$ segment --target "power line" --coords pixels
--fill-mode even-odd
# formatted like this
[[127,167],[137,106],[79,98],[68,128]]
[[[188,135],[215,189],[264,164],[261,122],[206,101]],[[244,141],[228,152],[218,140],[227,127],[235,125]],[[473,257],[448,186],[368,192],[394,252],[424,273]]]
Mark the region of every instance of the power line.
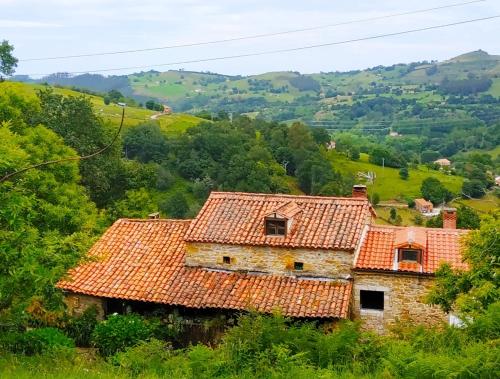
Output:
[[[304,50],[351,43],[377,39],[388,37],[408,34],[425,31],[472,23],[482,21],[494,19],[500,17],[500,15],[494,15],[494,16],[472,19],[451,23],[443,24],[397,32],[383,34],[327,43],[303,46],[294,48],[282,49],[233,55],[182,61],[140,66],[134,66],[115,68],[81,71],[69,72],[65,72],[65,74],[75,74],[92,73],[107,72],[127,70],[134,70],[155,67],[175,66],[176,65],[198,63],[223,60],[249,57],[266,55]],[[32,73],[23,75],[36,76],[44,76],[51,75],[46,73]]]
[[123,50],[95,53],[72,55],[19,59],[20,62],[51,60],[68,59],[89,57],[124,54],[144,52],[179,48],[200,46],[216,44],[253,39],[263,38],[296,33],[324,29],[333,27],[378,20],[433,11],[455,7],[463,6],[486,1],[487,0],[474,0],[465,2],[446,5],[442,6],[386,15],[336,23],[290,30],[271,33],[267,33],[245,36],[217,40],[179,44],[148,48],[127,50]]

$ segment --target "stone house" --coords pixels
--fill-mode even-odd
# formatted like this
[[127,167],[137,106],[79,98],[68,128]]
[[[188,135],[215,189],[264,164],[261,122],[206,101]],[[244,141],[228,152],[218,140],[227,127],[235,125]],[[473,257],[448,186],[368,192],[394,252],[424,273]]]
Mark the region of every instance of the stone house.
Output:
[[433,210],[433,204],[429,201],[426,200],[422,198],[419,198],[414,200],[415,204],[415,209],[419,211],[420,213],[424,214],[431,213]]
[[450,167],[451,165],[451,161],[445,158],[441,158],[436,160],[435,159],[434,163],[437,164],[443,168]]
[[126,309],[136,310],[153,305],[191,314],[209,314],[238,312],[252,309],[264,313],[279,311],[285,316],[331,322],[346,318],[362,318],[366,326],[384,332],[389,325],[399,318],[407,317],[426,323],[445,319],[446,315],[436,308],[425,304],[423,298],[432,282],[433,274],[441,262],[448,262],[458,268],[466,268],[461,260],[459,240],[465,230],[375,226],[373,222],[376,215],[367,198],[365,186],[353,186],[353,197],[331,197],[212,192],[194,220],[148,219],[144,220],[118,219],[89,251],[89,259],[70,271],[57,286],[65,291],[68,307],[77,314],[90,305],[96,305],[101,315]]

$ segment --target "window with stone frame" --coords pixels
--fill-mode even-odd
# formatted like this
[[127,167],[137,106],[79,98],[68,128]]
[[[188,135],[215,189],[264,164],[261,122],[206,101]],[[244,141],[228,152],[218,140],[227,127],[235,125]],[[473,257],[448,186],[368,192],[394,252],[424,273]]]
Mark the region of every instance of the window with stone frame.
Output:
[[360,308],[363,310],[384,310],[384,291],[360,290]]
[[266,235],[271,236],[285,236],[286,234],[286,222],[288,222],[284,219],[270,218],[266,218],[265,221],[265,231]]
[[226,264],[231,264],[231,258],[228,256],[223,256],[223,263]]
[[398,261],[401,262],[413,262],[420,263],[421,261],[422,250],[418,249],[400,248],[398,254]]
[[302,271],[304,268],[304,263],[302,262],[296,262],[298,261],[294,262],[294,270],[297,271]]

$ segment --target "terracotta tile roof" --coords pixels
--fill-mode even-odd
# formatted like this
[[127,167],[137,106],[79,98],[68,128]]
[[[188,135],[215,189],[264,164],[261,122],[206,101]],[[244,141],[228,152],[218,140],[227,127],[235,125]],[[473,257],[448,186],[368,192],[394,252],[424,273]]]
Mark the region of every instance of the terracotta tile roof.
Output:
[[[275,246],[349,250],[354,250],[358,244],[364,226],[369,223],[373,209],[366,198],[349,198],[306,196],[256,194],[248,193],[234,193],[212,192],[210,196],[196,218],[192,223],[186,235],[186,242],[207,242],[231,244]],[[283,212],[285,216],[291,215],[292,227],[285,237],[270,237],[265,235],[264,226],[264,219],[271,214]]]
[[[429,274],[434,273],[442,262],[450,263],[453,268],[466,269],[467,265],[462,260],[460,239],[469,231],[454,229],[441,229],[409,227],[370,226],[362,245],[355,263],[355,269],[418,272]],[[409,262],[400,262],[395,265],[395,248],[405,246],[404,236],[408,236],[408,247],[412,240],[414,246],[419,245],[423,247],[422,265]]]
[[135,220],[121,219],[113,224],[89,252],[90,261],[82,264],[69,272],[68,278],[58,283],[58,287],[71,291],[100,297],[117,298],[177,305],[195,308],[219,308],[236,310],[253,309],[267,313],[279,308],[285,316],[299,317],[347,318],[352,286],[352,282],[338,282],[329,280],[298,278],[285,276],[230,272],[224,272],[184,266],[184,236],[189,227],[190,221],[160,220]]

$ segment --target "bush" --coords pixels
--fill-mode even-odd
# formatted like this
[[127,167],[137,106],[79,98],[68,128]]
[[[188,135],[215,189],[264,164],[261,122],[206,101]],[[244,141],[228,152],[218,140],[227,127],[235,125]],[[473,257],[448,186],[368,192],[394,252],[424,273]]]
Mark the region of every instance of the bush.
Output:
[[97,308],[94,306],[88,308],[78,317],[74,317],[69,320],[65,328],[66,334],[74,340],[77,346],[84,347],[89,347],[91,343],[91,336],[97,324]]
[[110,356],[129,347],[137,345],[139,342],[148,340],[153,337],[155,332],[158,327],[157,323],[148,322],[141,317],[135,314],[127,315],[115,315],[110,316],[107,320],[97,324],[92,335],[92,342],[94,346],[98,348],[100,354],[104,356]]
[[153,338],[149,341],[141,341],[135,346],[126,348],[124,352],[118,352],[112,359],[113,364],[117,365],[131,373],[133,376],[137,376],[145,372],[149,372],[153,371],[157,376],[161,377],[167,374],[165,365],[171,356],[171,349],[170,345],[162,341]]
[[75,345],[73,340],[68,337],[61,331],[55,328],[40,328],[24,332],[12,332],[3,335],[0,340],[0,345],[5,349],[12,352],[27,355],[31,355],[54,352],[59,350],[72,349]]

